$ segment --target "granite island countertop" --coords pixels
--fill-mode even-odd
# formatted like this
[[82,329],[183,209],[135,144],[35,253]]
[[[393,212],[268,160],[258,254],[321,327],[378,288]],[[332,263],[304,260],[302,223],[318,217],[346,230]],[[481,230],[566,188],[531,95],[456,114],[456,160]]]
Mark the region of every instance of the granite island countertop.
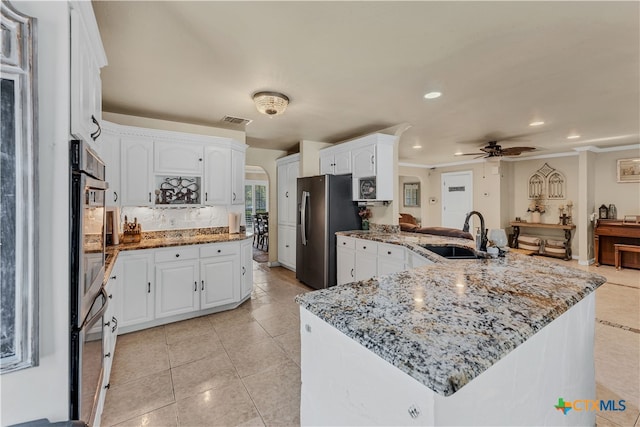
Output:
[[535,257],[507,251],[505,258],[466,260],[448,260],[421,248],[420,244],[449,244],[474,248],[474,242],[469,240],[407,233],[383,233],[356,231],[336,234],[405,246],[432,260],[435,264],[376,278],[320,290],[297,296],[296,301],[306,309],[438,394],[449,396],[468,383],[589,294],[606,281],[604,277]]

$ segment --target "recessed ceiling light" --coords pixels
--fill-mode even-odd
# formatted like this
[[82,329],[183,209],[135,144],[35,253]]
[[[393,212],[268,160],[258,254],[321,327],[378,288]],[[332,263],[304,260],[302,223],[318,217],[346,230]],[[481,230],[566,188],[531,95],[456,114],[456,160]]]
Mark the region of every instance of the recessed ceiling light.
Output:
[[541,120],[536,120],[538,121],[533,121],[528,125],[533,127],[536,126],[540,126],[544,124],[545,122]]
[[457,151],[453,154],[456,156],[460,156],[464,154],[460,151]]
[[434,99],[439,98],[442,94],[442,93],[437,91],[433,91],[433,92],[426,93],[424,96],[425,99]]
[[412,148],[417,149],[421,149],[422,147],[423,146],[419,144],[421,143],[417,143],[413,145]]
[[580,135],[576,134],[572,134],[568,136],[567,135],[567,139],[576,139],[580,138]]

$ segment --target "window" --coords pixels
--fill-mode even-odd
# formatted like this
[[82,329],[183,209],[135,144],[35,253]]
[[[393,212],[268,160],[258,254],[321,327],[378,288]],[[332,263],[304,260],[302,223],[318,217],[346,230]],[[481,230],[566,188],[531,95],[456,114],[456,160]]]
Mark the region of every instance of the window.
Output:
[[268,212],[268,181],[245,181],[245,214],[247,231],[253,227],[253,215],[260,213],[264,213]]

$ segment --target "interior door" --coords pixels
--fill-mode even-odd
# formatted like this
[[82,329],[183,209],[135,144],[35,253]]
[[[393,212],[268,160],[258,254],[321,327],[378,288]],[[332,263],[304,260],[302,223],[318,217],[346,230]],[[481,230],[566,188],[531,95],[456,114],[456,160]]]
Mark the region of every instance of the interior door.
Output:
[[[472,171],[462,171],[460,172],[444,173],[441,175],[442,187],[442,209],[441,226],[458,229],[462,229],[465,219],[467,213],[473,210],[473,188],[472,190],[473,176]],[[470,229],[473,234],[473,225],[470,221]]]

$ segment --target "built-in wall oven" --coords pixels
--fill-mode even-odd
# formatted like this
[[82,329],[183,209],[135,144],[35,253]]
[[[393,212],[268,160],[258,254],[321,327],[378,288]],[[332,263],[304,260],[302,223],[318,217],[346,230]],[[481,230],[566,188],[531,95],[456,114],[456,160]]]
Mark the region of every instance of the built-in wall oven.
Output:
[[91,426],[96,412],[103,372],[102,326],[103,322],[102,316],[107,307],[109,300],[103,287],[105,268],[105,190],[109,187],[105,180],[105,165],[85,141],[75,140],[70,143],[70,162],[71,166],[70,181],[70,419],[75,420],[82,420]]

